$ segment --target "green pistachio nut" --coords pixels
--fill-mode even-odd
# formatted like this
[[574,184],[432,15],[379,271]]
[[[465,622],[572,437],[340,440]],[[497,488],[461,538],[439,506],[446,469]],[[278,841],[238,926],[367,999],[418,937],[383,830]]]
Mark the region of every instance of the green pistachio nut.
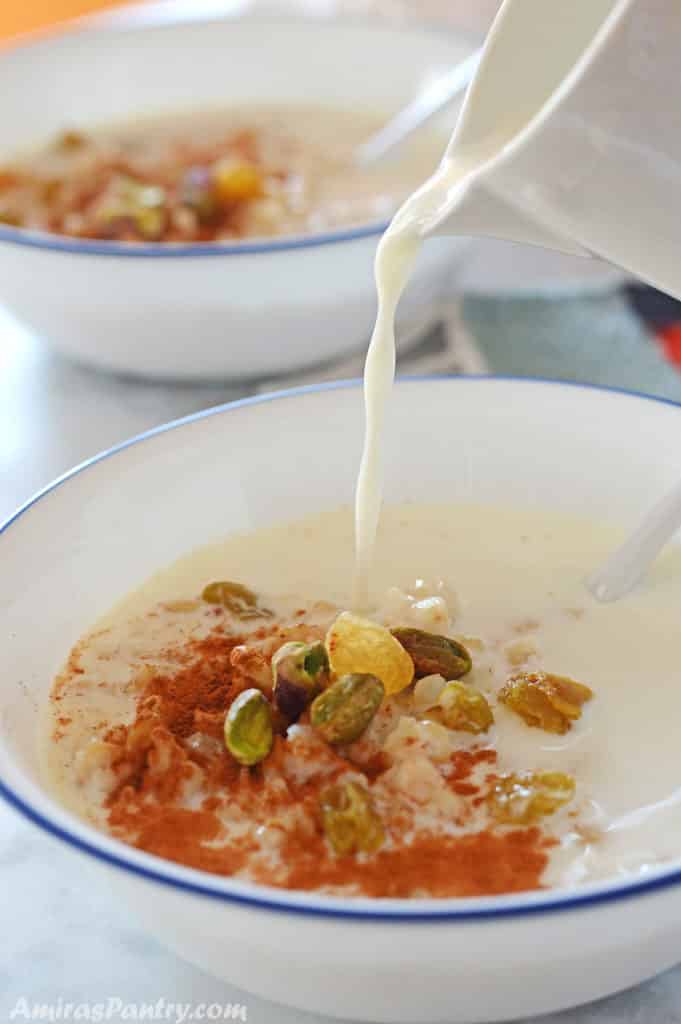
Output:
[[383,683],[375,675],[354,673],[343,676],[315,698],[311,706],[310,717],[312,725],[328,743],[335,745],[348,744],[359,738],[369,725],[381,704],[385,693]]
[[305,644],[301,642],[288,642],[278,649],[272,659],[273,688],[275,707],[292,722],[296,721],[307,706],[329,681],[329,659],[324,643],[320,641],[312,644]]
[[465,675],[472,669],[472,660],[470,654],[463,645],[447,637],[413,628],[404,627],[391,630],[393,635],[410,655],[414,663],[416,680],[432,674],[440,675],[446,680],[455,680]]
[[226,717],[224,730],[226,746],[234,758],[243,766],[251,766],[260,763],[269,753],[273,744],[273,719],[271,706],[260,690],[252,688],[242,692],[231,705]]
[[136,230],[140,236],[146,240],[151,241],[160,239],[165,228],[167,218],[165,208],[161,207],[140,207],[135,210],[133,218]]
[[207,585],[202,591],[202,599],[206,602],[223,606],[238,618],[245,620],[254,618],[271,617],[272,613],[266,609],[259,607],[257,596],[254,592],[242,584],[231,581],[217,581]]
[[140,182],[128,176],[119,176],[113,183],[111,194],[97,213],[97,220],[102,231],[111,231],[119,224],[129,224],[141,238],[151,241],[160,239],[166,226],[168,214],[166,191],[161,187]]

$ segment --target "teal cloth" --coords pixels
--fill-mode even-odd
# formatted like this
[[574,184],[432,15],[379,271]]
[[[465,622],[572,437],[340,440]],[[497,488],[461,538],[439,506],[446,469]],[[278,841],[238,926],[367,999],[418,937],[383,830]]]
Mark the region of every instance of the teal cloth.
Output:
[[652,335],[631,308],[623,291],[612,291],[604,293],[576,296],[490,296],[469,295],[464,299],[463,318],[479,349],[487,361],[491,373],[500,374],[554,378],[628,389],[681,401],[681,374],[665,359]]

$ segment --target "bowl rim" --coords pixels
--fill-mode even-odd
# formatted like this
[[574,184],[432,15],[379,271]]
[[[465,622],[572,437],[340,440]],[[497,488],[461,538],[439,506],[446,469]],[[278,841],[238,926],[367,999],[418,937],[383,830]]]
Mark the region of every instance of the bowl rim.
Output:
[[[145,880],[197,896],[258,910],[311,917],[369,922],[426,923],[460,923],[521,918],[560,912],[585,910],[650,894],[681,884],[681,866],[655,868],[649,875],[624,881],[609,879],[593,882],[579,889],[562,889],[478,898],[408,899],[341,898],[241,882],[193,869],[138,850],[112,838],[58,807],[55,815],[37,808],[0,777],[0,797],[12,808],[49,835],[109,866]],[[198,421],[244,408],[311,394],[361,388],[361,378],[318,383],[246,397],[195,412],[141,432],[79,463],[34,494],[0,525],[0,539],[31,508],[80,473],[136,445]],[[477,374],[473,375],[414,375],[398,377],[397,384],[442,383],[465,387],[467,383],[518,384],[614,395],[681,410],[681,401],[617,387],[526,376]],[[59,817],[65,817],[68,824],[60,824]]]
[[[249,6],[248,0],[219,0],[201,4],[192,13],[166,0],[153,0],[141,10],[133,3],[106,11],[69,19],[59,25],[15,36],[0,47],[0,52],[23,51],[45,42],[83,36],[88,34],[143,32],[160,28],[179,30],[187,24],[208,24],[218,22],[256,20],[295,22],[312,25],[331,24],[337,21],[370,29],[397,28],[406,31],[415,24],[422,31],[437,36],[447,35],[463,41],[469,38],[465,31],[458,32],[447,25],[419,18],[409,21],[354,14],[341,17],[334,13],[274,10]],[[81,239],[38,230],[19,228],[0,223],[0,242],[39,250],[115,258],[148,259],[177,259],[222,256],[243,256],[309,249],[378,237],[385,232],[390,222],[388,218],[322,232],[248,239],[239,241],[202,243],[137,243],[92,239]],[[470,37],[471,51],[475,44]]]
[[229,256],[241,256],[316,248],[325,245],[356,241],[367,238],[379,237],[387,229],[389,222],[384,221],[313,235],[294,235],[277,238],[229,243],[139,243],[75,238],[0,224],[0,241],[39,250],[65,252],[77,255],[91,255],[117,258],[150,259],[154,258],[175,259],[194,257]]

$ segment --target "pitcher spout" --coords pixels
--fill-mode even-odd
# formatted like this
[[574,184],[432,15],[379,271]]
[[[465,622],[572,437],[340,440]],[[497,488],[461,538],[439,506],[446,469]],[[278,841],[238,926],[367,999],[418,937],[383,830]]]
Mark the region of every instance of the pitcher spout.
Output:
[[425,234],[444,235],[452,234],[494,238],[542,247],[571,255],[590,256],[591,254],[574,242],[529,217],[506,200],[494,194],[480,181],[474,181],[465,187],[436,221],[427,226]]
[[[422,234],[453,234],[491,237],[547,248],[573,256],[610,255],[592,241],[594,217],[584,213],[606,205],[601,195],[597,204],[585,202],[586,192],[599,190],[602,179],[602,140],[607,134],[607,124],[597,131],[584,130],[591,122],[593,111],[608,110],[607,104],[594,103],[594,69],[604,77],[603,95],[611,95],[612,87],[606,85],[615,73],[606,55],[610,48],[625,44],[619,34],[627,15],[647,6],[642,0],[575,0],[568,4],[546,4],[546,0],[505,0],[489,33],[476,75],[470,85],[447,153],[435,177],[438,205],[430,205],[431,220],[422,222]],[[615,66],[624,73],[628,64],[624,59]],[[528,39],[542,42],[528,47]]]

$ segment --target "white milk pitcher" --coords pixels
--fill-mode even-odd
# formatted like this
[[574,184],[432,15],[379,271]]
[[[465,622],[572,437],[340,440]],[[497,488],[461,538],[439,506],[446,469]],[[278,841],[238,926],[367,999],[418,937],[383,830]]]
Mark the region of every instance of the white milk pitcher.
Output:
[[569,253],[601,256],[668,292],[681,297],[681,0],[505,0],[489,35],[480,67],[469,89],[462,113],[439,174],[439,193],[445,197],[434,217],[421,221],[421,233],[468,234],[532,243]]

